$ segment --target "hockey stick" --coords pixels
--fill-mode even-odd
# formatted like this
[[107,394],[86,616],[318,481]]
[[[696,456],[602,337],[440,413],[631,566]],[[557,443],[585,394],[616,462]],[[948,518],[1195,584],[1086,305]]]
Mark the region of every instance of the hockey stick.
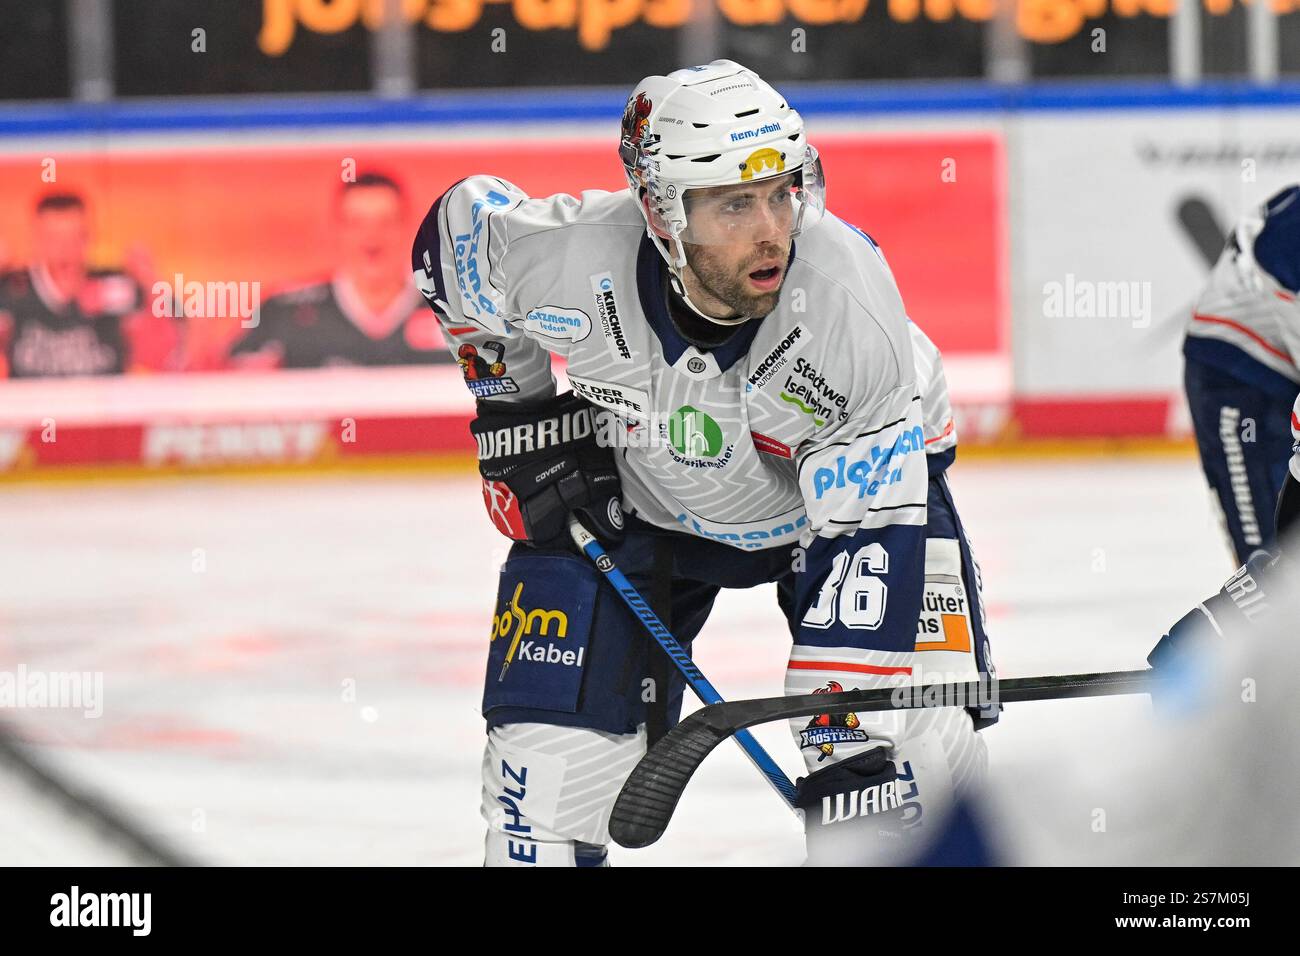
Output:
[[1147,670],[989,680],[983,679],[963,683],[915,685],[737,701],[708,705],[681,721],[644,756],[626,780],[613,809],[610,824],[611,837],[621,846],[640,849],[660,839],[691,776],[713,749],[727,737],[760,723],[815,715],[923,707],[963,706],[1147,692],[1156,678]]
[[[687,653],[593,536],[574,517],[570,522],[570,534],[579,548],[607,578],[623,600],[680,671],[691,688],[705,705],[726,705],[719,693],[701,672]],[[781,797],[788,807],[793,808],[795,786],[758,742],[745,729],[737,728],[733,735],[743,751]]]

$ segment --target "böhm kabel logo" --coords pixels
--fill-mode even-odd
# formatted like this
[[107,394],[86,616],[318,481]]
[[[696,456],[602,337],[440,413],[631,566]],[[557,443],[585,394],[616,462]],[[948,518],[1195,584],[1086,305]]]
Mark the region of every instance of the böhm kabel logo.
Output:
[[503,680],[508,669],[517,656],[524,661],[582,667],[585,647],[577,650],[562,650],[555,644],[522,639],[535,633],[543,637],[550,637],[554,626],[554,637],[562,639],[568,635],[568,616],[564,611],[536,608],[525,611],[520,604],[524,583],[520,581],[505,608],[499,614],[494,616],[491,640],[495,641],[500,637],[509,637],[511,642],[503,663],[498,680]]

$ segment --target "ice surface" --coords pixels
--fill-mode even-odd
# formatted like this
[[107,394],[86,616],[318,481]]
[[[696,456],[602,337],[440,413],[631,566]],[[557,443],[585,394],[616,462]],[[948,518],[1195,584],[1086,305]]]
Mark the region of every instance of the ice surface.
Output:
[[[497,566],[507,550],[483,514],[475,475],[450,476],[326,476],[6,486],[0,495],[0,671],[103,672],[105,709],[97,720],[70,709],[0,709],[0,715],[75,778],[135,812],[145,828],[203,862],[264,864],[480,864],[478,777],[483,727],[478,711]],[[953,490],[982,564],[996,661],[1002,676],[1138,667],[1164,628],[1220,585],[1231,568],[1196,461],[1191,458],[972,459],[953,466]],[[612,850],[615,865],[798,863],[802,857],[800,829],[737,749],[729,744],[705,761],[662,842],[643,851]],[[1123,743],[1124,729],[1149,718],[1145,697],[1009,705],[1000,724],[986,733],[993,773],[1030,775],[1044,753],[1076,752],[1081,766]],[[780,694],[789,641],[770,586],[761,593],[724,592],[696,647],[700,666],[727,698]],[[93,862],[66,833],[41,845],[30,828],[21,841],[0,829],[0,861]],[[793,777],[802,765],[783,723],[756,727],[756,735]]]

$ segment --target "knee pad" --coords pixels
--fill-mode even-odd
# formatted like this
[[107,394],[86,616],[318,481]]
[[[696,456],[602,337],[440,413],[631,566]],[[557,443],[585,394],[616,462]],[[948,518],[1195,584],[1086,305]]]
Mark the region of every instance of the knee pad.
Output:
[[488,865],[601,865],[604,846],[609,842],[608,823],[614,801],[628,774],[645,751],[645,733],[625,734],[535,723],[513,723],[490,730],[482,767],[482,814],[488,825]]

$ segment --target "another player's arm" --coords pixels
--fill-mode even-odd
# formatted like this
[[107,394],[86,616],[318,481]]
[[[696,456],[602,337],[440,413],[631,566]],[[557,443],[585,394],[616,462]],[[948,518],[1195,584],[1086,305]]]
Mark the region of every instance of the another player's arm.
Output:
[[1300,400],[1298,396],[1292,413],[1291,424],[1295,445],[1277,507],[1277,554],[1259,549],[1232,576],[1219,591],[1178,620],[1160,640],[1146,659],[1152,667],[1167,670],[1193,668],[1200,654],[1211,650],[1221,641],[1249,640],[1259,628],[1276,623],[1281,610],[1273,595],[1289,593],[1300,587]]

